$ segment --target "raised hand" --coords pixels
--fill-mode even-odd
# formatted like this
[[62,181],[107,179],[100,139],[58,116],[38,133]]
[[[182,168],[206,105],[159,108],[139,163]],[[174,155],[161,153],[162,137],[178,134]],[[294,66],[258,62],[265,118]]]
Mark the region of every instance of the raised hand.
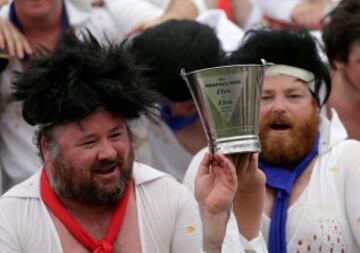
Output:
[[195,197],[199,204],[200,208],[211,214],[220,214],[229,211],[236,193],[237,185],[237,178],[235,168],[232,162],[222,154],[216,153],[214,156],[214,161],[211,161],[209,153],[205,155],[200,165],[195,181]]
[[24,58],[25,55],[29,55],[32,54],[32,50],[29,42],[28,41],[20,31],[9,21],[0,17],[0,49],[1,49],[7,52],[7,55],[8,53],[10,57],[16,57],[20,59]]

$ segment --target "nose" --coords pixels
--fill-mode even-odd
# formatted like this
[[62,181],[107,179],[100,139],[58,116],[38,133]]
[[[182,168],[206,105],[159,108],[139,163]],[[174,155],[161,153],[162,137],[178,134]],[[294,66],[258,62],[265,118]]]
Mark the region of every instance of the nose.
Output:
[[286,110],[286,102],[283,98],[279,97],[277,97],[273,100],[272,107],[273,112],[278,113],[284,113]]
[[105,140],[101,142],[101,145],[99,145],[98,154],[98,160],[112,160],[116,159],[117,155],[117,153],[115,147],[107,140]]

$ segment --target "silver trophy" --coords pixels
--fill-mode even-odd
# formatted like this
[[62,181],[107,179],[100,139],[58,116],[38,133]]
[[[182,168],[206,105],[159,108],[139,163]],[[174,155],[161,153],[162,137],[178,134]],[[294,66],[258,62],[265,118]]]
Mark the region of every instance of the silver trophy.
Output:
[[259,110],[260,96],[264,75],[266,63],[262,65],[230,65],[198,70],[186,73],[184,69],[181,70],[181,75],[185,80],[194,100],[209,142],[209,147],[211,154],[218,151],[224,154],[230,154],[252,152],[260,152],[260,146],[258,134],[259,130]]

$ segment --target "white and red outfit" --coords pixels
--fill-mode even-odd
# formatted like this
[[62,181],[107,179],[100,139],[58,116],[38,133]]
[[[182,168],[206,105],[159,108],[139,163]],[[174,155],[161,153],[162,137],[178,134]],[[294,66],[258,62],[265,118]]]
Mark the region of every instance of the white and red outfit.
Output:
[[[359,199],[360,195],[360,141],[347,140],[347,132],[333,109],[331,122],[322,116],[320,128],[320,143],[318,156],[315,163],[310,180],[304,191],[296,202],[288,208],[288,215],[286,227],[287,241],[287,252],[291,253],[304,252],[347,252],[351,253],[360,252],[360,203]],[[240,252],[239,234],[235,217],[231,215],[228,225],[224,243],[223,253],[231,253]],[[206,148],[194,157],[184,178],[184,184],[193,189],[195,173]],[[264,214],[262,220],[261,232],[267,242],[271,219]]]
[[[202,233],[198,209],[194,198],[184,186],[178,183],[171,177],[144,164],[134,163],[133,171],[138,227],[140,235],[141,249],[143,253],[169,253],[200,252],[201,248]],[[50,213],[40,196],[40,173],[38,172],[26,181],[12,188],[0,198],[0,251],[5,253],[64,253],[59,236]]]

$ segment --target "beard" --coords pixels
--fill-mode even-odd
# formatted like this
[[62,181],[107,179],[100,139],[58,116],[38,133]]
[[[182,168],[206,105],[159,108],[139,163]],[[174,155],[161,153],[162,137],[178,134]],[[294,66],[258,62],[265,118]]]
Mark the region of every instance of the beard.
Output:
[[[316,110],[314,109],[310,116],[306,119],[292,119],[284,114],[273,114],[268,118],[263,120],[260,125],[260,138],[261,148],[260,159],[270,165],[291,168],[296,164],[303,159],[303,158],[311,149],[315,143],[319,124],[319,116]],[[275,134],[271,131],[273,124],[289,125],[289,133],[283,135],[281,134]]]
[[128,159],[117,158],[113,160],[102,160],[95,163],[89,168],[90,173],[93,171],[100,171],[113,166],[118,166],[114,169],[121,169],[121,177],[110,188],[109,184],[105,186],[99,183],[90,176],[86,178],[78,176],[75,172],[76,170],[64,156],[59,151],[53,158],[52,167],[52,172],[49,177],[52,187],[58,196],[79,202],[91,205],[105,205],[112,206],[117,204],[124,192],[125,192],[132,177],[132,169],[134,158],[133,152],[131,149]]

